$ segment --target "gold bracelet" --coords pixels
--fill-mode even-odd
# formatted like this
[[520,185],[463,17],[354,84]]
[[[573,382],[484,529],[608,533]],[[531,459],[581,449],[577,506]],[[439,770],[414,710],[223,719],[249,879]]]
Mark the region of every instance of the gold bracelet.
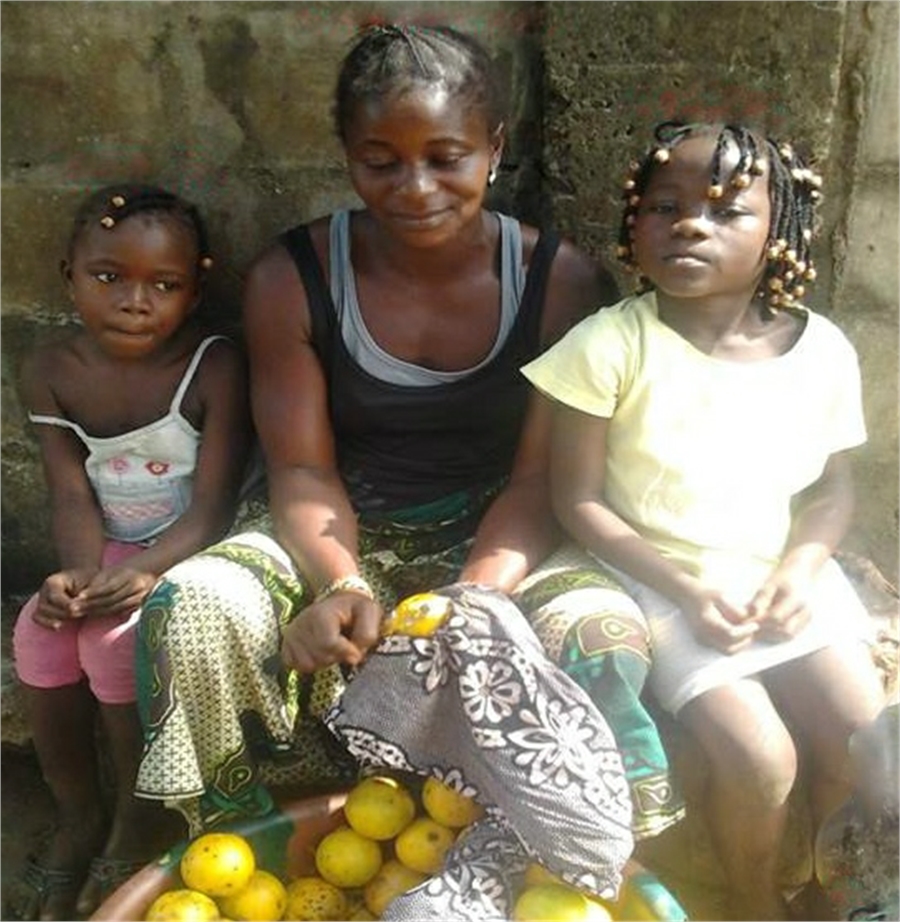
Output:
[[354,592],[365,596],[370,599],[374,599],[374,593],[368,582],[363,577],[354,574],[336,579],[324,587],[315,597],[315,601],[321,601],[341,592]]

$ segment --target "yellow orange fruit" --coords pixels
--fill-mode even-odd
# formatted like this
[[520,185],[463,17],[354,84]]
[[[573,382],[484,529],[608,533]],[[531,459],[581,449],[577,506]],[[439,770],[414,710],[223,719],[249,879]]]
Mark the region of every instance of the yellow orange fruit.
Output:
[[180,871],[183,882],[187,887],[213,897],[229,896],[238,892],[246,886],[256,868],[255,856],[249,842],[241,836],[233,833],[213,832],[202,835],[189,844],[180,862]]
[[406,787],[392,777],[374,776],[361,781],[350,791],[343,809],[345,817],[350,827],[364,837],[381,841],[394,838],[414,819],[416,811],[415,801]]
[[381,632],[385,637],[396,633],[417,637],[427,637],[434,633],[449,615],[452,609],[452,601],[446,597],[431,593],[418,593],[403,599],[384,619],[381,626]]
[[396,859],[390,859],[384,863],[381,869],[365,887],[363,892],[365,904],[369,911],[376,917],[380,917],[388,905],[398,896],[412,889],[427,878],[425,874],[414,870],[406,866]]
[[178,889],[165,892],[152,902],[145,916],[146,922],[211,922],[220,918],[219,909],[215,901],[208,896],[192,889]]
[[300,922],[330,922],[330,920],[342,920],[346,917],[347,907],[347,898],[339,888],[321,878],[314,876],[305,876],[288,883],[286,890],[287,904],[283,919],[288,920],[300,920]]
[[276,876],[267,871],[257,868],[244,888],[236,894],[220,898],[218,902],[221,912],[236,922],[275,922],[283,917],[287,902],[286,888]]
[[608,910],[599,902],[588,897],[574,888],[564,884],[543,884],[529,887],[522,891],[515,903],[512,916],[514,922],[609,922],[612,918]]
[[460,793],[437,778],[429,777],[424,783],[422,791],[422,800],[424,808],[432,819],[441,824],[453,828],[460,828],[470,825],[483,816],[485,809],[471,797]]
[[443,865],[446,854],[455,841],[455,831],[438,823],[430,817],[421,817],[415,820],[400,833],[394,843],[396,858],[410,869],[429,875],[437,873]]
[[331,832],[322,839],[315,851],[315,864],[320,875],[327,881],[338,887],[345,888],[363,887],[375,876],[384,861],[380,845],[375,841],[362,836],[346,824]]

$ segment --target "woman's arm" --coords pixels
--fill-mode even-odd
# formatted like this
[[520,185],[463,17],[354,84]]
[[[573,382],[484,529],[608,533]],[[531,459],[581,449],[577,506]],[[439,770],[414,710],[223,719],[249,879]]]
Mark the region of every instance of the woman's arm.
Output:
[[[278,540],[311,583],[319,589],[345,577],[358,574],[357,520],[337,470],[334,443],[328,412],[328,395],[323,371],[311,343],[309,313],[305,290],[288,253],[279,245],[266,252],[251,269],[245,290],[244,327],[250,356],[252,409],[256,427],[265,454],[269,484],[269,502]],[[305,609],[285,631],[282,653],[287,665],[307,672],[333,662],[357,663],[377,638],[382,609],[361,593],[342,591]]]
[[[475,543],[460,576],[460,580],[476,582],[509,591],[553,550],[561,536],[551,510],[548,485],[550,426],[550,403],[535,391],[529,403],[513,467],[507,486],[490,506],[478,529]],[[618,288],[609,272],[571,244],[564,241],[556,254],[548,280],[541,330],[542,347],[546,348],[562,336],[570,327],[595,310],[618,300]]]

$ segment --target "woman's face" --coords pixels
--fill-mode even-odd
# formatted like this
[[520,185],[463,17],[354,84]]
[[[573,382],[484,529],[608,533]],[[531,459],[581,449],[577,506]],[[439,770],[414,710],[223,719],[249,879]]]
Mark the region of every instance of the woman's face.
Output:
[[503,144],[500,129],[492,135],[482,110],[469,106],[440,87],[421,87],[400,96],[357,105],[344,136],[351,182],[373,216],[391,235],[414,247],[432,247],[449,241],[479,218],[490,170],[498,165]]

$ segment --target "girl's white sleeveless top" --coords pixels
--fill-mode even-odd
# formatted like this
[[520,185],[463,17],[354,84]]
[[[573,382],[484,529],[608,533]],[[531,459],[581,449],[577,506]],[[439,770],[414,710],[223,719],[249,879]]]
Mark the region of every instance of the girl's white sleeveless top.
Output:
[[103,438],[91,436],[77,423],[63,418],[29,413],[29,419],[34,423],[60,426],[74,431],[88,449],[85,470],[102,510],[105,534],[112,539],[129,543],[149,543],[177,520],[189,508],[201,434],[181,413],[181,403],[208,346],[223,336],[210,336],[199,344],[179,384],[166,415],[150,424],[116,436]]

